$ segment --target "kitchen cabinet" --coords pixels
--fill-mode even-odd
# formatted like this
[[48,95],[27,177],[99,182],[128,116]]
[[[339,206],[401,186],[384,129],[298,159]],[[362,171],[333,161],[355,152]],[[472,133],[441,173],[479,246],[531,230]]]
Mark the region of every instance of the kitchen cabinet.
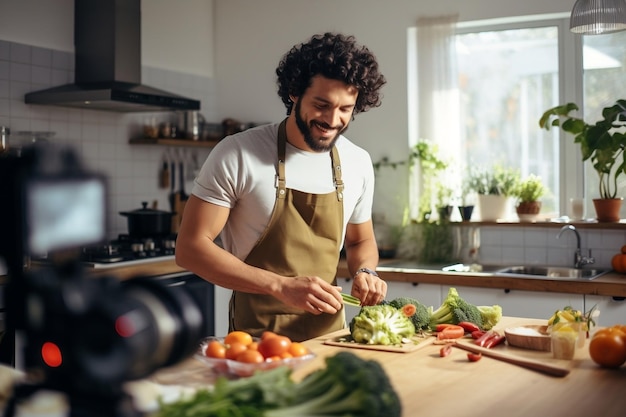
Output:
[[[516,316],[543,319],[548,319],[556,310],[567,306],[571,306],[576,309],[584,311],[585,302],[584,295],[577,294],[515,290],[488,288],[481,288],[461,286],[457,286],[456,288],[461,296],[470,303],[477,305],[500,305],[503,310],[503,314],[507,316]],[[448,286],[442,286],[442,298],[447,296]]]
[[601,313],[595,323],[599,326],[610,326],[616,324],[626,324],[626,298],[624,297],[596,296],[598,295],[585,295],[585,311],[590,310],[595,304]]

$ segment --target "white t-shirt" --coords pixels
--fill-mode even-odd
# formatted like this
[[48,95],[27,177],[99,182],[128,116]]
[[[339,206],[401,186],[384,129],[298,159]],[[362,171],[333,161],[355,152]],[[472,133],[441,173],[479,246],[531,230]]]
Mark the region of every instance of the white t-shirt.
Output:
[[[279,123],[252,128],[224,139],[215,146],[202,166],[191,192],[202,200],[231,209],[229,218],[220,236],[224,248],[242,260],[246,258],[269,223],[276,196],[277,136]],[[367,152],[341,136],[336,143],[340,159],[344,184],[344,208],[343,237],[348,222],[358,224],[370,220],[374,188],[374,173],[371,158]],[[328,193],[334,190],[330,152],[318,153],[303,151],[287,143],[285,172],[287,188],[317,194]]]

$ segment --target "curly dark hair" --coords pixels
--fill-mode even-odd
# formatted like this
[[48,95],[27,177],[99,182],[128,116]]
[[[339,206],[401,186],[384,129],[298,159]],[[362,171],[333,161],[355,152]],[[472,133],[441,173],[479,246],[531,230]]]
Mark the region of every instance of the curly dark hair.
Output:
[[386,82],[385,78],[379,71],[378,64],[375,57],[366,47],[358,45],[354,37],[340,34],[326,33],[322,35],[315,35],[307,42],[295,46],[283,56],[276,70],[278,87],[278,93],[287,109],[287,114],[291,113],[292,103],[290,95],[300,97],[311,84],[312,78],[316,75],[321,75],[327,78],[339,80],[356,87],[358,91],[358,95],[353,115],[381,105],[380,89]]

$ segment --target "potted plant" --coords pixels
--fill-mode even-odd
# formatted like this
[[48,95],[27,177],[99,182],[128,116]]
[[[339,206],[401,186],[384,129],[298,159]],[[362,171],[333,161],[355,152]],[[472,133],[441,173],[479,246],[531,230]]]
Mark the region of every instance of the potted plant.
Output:
[[512,169],[503,167],[499,165],[495,165],[491,170],[483,169],[475,169],[471,171],[468,180],[468,185],[470,189],[477,193],[481,220],[486,221],[495,221],[505,217],[508,200],[512,194],[519,180],[519,173]]
[[[626,135],[623,128],[626,124],[626,100],[620,99],[611,106],[602,109],[602,119],[593,124],[588,124],[582,119],[570,116],[571,112],[579,109],[575,103],[569,103],[546,110],[539,120],[539,126],[548,130],[554,126],[560,126],[562,130],[574,135],[574,142],[580,145],[583,161],[590,161],[599,178],[599,198],[593,199],[598,221],[619,221],[619,212],[623,199],[617,197],[618,179],[626,170],[626,160],[622,157],[626,146]],[[606,203],[613,209],[606,213],[601,209]]]
[[541,210],[541,201],[538,200],[545,194],[546,190],[540,177],[532,174],[520,181],[519,181],[512,194],[517,199],[518,203],[516,207],[516,211],[521,221],[530,221],[534,220]]

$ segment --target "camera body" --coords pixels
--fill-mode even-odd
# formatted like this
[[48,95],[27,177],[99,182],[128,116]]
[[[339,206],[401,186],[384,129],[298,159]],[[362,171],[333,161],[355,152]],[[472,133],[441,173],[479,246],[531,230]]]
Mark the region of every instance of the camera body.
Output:
[[[122,281],[113,276],[89,277],[78,260],[80,247],[104,241],[106,233],[106,182],[104,177],[85,170],[72,148],[60,148],[47,143],[36,143],[19,154],[0,158],[0,200],[7,203],[0,205],[0,255],[7,263],[9,280],[5,292],[5,302],[7,313],[7,334],[14,334],[18,343],[15,353],[16,366],[23,367],[28,376],[27,383],[16,387],[14,397],[4,415],[11,415],[15,404],[41,388],[66,393],[73,415],[96,416],[138,416],[122,388],[123,382],[145,377],[161,367],[172,365],[193,353],[203,335],[204,318],[193,297],[182,288],[168,287],[146,277],[137,277]],[[46,256],[47,262],[36,267],[29,266],[32,256]]]

